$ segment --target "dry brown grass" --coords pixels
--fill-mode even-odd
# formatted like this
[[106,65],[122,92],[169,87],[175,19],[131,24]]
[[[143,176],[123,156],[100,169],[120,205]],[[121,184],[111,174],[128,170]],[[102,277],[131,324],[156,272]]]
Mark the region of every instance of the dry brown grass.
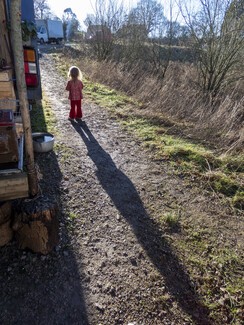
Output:
[[185,130],[181,130],[186,137],[191,137],[210,144],[217,148],[223,152],[242,151],[244,146],[244,94],[241,82],[236,83],[234,87],[226,87],[225,91],[216,98],[212,99],[207,95],[202,93],[198,86],[197,79],[197,71],[193,64],[188,63],[170,62],[167,72],[164,79],[157,78],[143,70],[140,63],[134,65],[128,70],[122,63],[108,62],[98,62],[85,57],[83,52],[80,65],[86,76],[96,81],[107,85],[115,89],[122,91],[138,100],[141,105],[140,107],[144,114],[153,118],[161,116],[183,122],[188,126]]

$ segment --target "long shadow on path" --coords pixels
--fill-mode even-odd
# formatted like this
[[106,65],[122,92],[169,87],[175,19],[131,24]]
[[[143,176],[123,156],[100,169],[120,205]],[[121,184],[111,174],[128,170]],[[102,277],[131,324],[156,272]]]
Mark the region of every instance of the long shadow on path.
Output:
[[135,187],[131,181],[122,171],[118,169],[110,156],[99,144],[89,129],[85,122],[79,123],[71,123],[83,140],[87,148],[89,156],[97,167],[96,175],[102,186],[109,196],[120,213],[130,225],[134,232],[140,244],[143,248],[152,262],[164,278],[167,288],[179,305],[192,319],[197,324],[211,324],[208,314],[208,310],[203,305],[200,298],[191,285],[191,280],[178,259],[174,254],[169,244],[163,239],[163,235],[146,211]]
[[[72,249],[65,249],[64,246],[71,247],[71,238],[66,226],[63,226],[60,251],[54,250],[46,256],[26,251],[19,250],[15,241],[4,247],[0,247],[0,324],[3,325],[15,324],[20,325],[52,325],[56,324],[69,325],[74,324],[85,325],[89,324],[85,297],[82,284],[83,279],[81,275],[82,270],[77,263],[77,258]],[[65,224],[66,220],[65,208],[61,198],[56,196],[57,190],[60,186],[63,176],[59,168],[59,165],[54,152],[42,154],[37,154],[35,161],[38,165],[40,174],[43,176],[39,183],[43,193],[40,198],[26,201],[33,211],[32,206],[47,202],[59,205],[59,217],[61,223]]]

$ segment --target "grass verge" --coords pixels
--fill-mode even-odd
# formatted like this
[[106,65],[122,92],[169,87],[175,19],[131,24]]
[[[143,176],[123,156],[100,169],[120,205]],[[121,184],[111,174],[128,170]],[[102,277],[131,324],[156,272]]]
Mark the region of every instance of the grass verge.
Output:
[[56,130],[56,119],[52,111],[52,108],[50,103],[44,93],[43,100],[32,105],[32,110],[30,113],[31,122],[32,128],[32,132],[52,132]]
[[[110,111],[127,130],[134,133],[137,137],[141,139],[145,147],[150,149],[156,159],[169,160],[180,175],[193,175],[203,182],[206,188],[216,193],[220,193],[226,197],[235,208],[243,210],[244,202],[243,194],[244,190],[244,156],[227,156],[218,155],[213,151],[197,143],[193,143],[188,139],[171,134],[172,129],[176,126],[179,130],[185,126],[172,121],[167,118],[152,115],[148,116],[144,116],[143,105],[131,98],[115,90],[88,79],[84,77],[85,90],[84,88],[85,97],[91,100],[101,107]],[[53,55],[58,69],[63,76],[67,76],[68,69],[71,64],[68,59],[58,52],[51,55]],[[76,64],[79,66],[78,58]]]

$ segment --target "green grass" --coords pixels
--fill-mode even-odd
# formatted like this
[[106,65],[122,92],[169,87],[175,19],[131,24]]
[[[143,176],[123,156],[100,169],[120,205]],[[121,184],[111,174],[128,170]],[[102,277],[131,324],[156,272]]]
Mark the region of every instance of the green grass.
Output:
[[243,211],[244,207],[244,191],[242,190],[238,190],[233,197],[232,201],[234,206],[237,208],[242,209]]
[[223,166],[223,170],[227,172],[227,173],[232,172],[244,173],[244,159],[243,155],[238,155],[240,156],[223,156],[222,159]]
[[40,102],[33,105],[30,114],[32,130],[32,132],[51,132],[55,131],[56,119],[52,111],[52,108],[44,94],[44,99]]
[[91,99],[98,105],[105,108],[113,111],[115,113],[118,108],[125,108],[129,103],[133,104],[136,102],[135,101],[127,96],[115,91],[115,90],[100,84],[96,83],[95,84],[85,79],[84,82],[86,86],[85,87],[85,95],[89,97]]
[[78,215],[73,212],[69,212],[68,220],[69,219],[71,221],[73,221],[77,219],[78,217]]
[[240,185],[239,186],[238,181],[235,177],[234,179],[231,174],[224,174],[224,173],[220,171],[215,171],[217,172],[212,172],[208,174],[208,180],[210,185],[214,191],[219,192],[229,197],[234,197],[237,193],[239,191]]
[[214,241],[214,237],[210,230],[209,231],[202,229],[185,228],[186,236],[181,238],[177,245],[179,253],[183,254],[186,267],[191,277],[195,279],[199,279],[201,284],[198,288],[198,292],[203,298],[203,302],[210,310],[211,315],[215,320],[221,314],[229,315],[228,317],[233,321],[233,324],[242,324],[234,321],[236,318],[241,319],[241,314],[243,306],[243,294],[244,284],[241,269],[242,271],[242,256],[238,255],[235,249],[228,245],[228,247],[218,246]]
[[166,134],[165,125],[162,129],[158,124],[154,125],[152,121],[140,118],[131,117],[123,121],[123,125],[141,139],[147,148],[153,150],[157,159],[163,158],[169,160],[174,167],[178,169],[180,173],[199,175],[197,177],[207,180],[206,184],[209,189],[219,193],[221,193],[230,198],[234,206],[238,208],[242,208],[244,204],[243,194],[244,188],[241,182],[243,175],[244,157],[239,156],[235,157],[231,156],[222,158],[221,156],[217,157],[215,153],[201,145],[193,143],[187,140]]
[[200,145],[195,144],[181,138],[178,138],[167,134],[167,129],[163,128],[157,124],[156,126],[152,121],[144,119],[136,118],[132,118],[125,121],[123,123],[127,128],[133,131],[139,137],[144,141],[146,146],[150,148],[155,148],[157,157],[160,158],[160,156],[167,159],[171,159],[180,163],[185,162],[192,163],[192,168],[195,166],[199,170],[207,170],[211,166],[218,166],[220,162],[213,154],[211,151],[205,148]]
[[67,219],[67,223],[66,225],[67,229],[69,232],[73,232],[75,230],[76,224],[75,226],[75,221],[78,219],[78,215],[75,213],[71,211],[69,212],[68,213]]
[[175,228],[175,227],[179,226],[179,222],[180,216],[179,212],[174,212],[168,212],[164,214],[160,217],[159,218],[160,222],[171,228]]

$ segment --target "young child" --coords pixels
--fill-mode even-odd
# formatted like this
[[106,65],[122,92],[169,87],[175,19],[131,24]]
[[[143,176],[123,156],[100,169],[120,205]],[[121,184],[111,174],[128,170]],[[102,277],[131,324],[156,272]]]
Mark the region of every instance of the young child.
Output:
[[73,66],[69,69],[68,76],[70,79],[67,84],[66,89],[69,93],[70,105],[71,106],[69,116],[69,120],[80,119],[82,119],[83,114],[82,113],[82,109],[81,107],[83,95],[82,94],[83,84],[81,80],[82,78],[82,74],[79,68],[75,66]]

